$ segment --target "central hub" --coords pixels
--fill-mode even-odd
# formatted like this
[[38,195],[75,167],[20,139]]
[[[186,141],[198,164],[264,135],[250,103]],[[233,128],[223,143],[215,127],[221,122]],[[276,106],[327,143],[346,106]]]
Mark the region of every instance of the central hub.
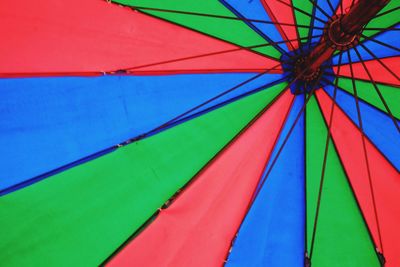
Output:
[[341,24],[342,23],[343,15],[339,16],[335,16],[330,19],[327,24],[324,31],[324,38],[329,46],[336,50],[340,50],[343,51],[351,48],[355,46],[359,43],[359,33],[346,33],[343,28]]
[[320,78],[321,74],[322,73],[320,67],[315,70],[311,70],[307,69],[307,65],[306,58],[302,57],[300,57],[295,60],[294,64],[293,71],[296,76],[299,76],[299,79],[310,83]]
[[342,15],[336,15],[330,18],[324,29],[324,33],[319,42],[303,45],[299,49],[283,54],[281,58],[282,66],[286,76],[291,86],[291,90],[293,94],[303,94],[311,92],[332,83],[334,79],[334,73],[332,69],[332,58],[338,50],[346,50],[353,47],[358,44],[360,33],[364,27],[372,19],[388,4],[390,0],[355,0],[347,13]]
[[331,59],[325,62],[315,69],[310,69],[307,60],[308,56],[314,48],[315,48],[316,44],[312,44],[310,45],[304,44],[301,48],[284,54],[281,58],[283,69],[288,78],[288,82],[292,83],[291,88],[290,87],[292,93],[297,95],[311,92],[313,89],[316,90],[328,84],[334,80],[334,75],[333,70],[331,66]]

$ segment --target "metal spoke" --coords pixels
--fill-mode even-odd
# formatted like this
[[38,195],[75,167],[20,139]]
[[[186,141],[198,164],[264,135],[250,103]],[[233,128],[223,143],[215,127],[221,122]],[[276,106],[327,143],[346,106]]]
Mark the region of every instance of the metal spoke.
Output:
[[[323,23],[326,23],[326,20],[323,20],[318,17],[307,12],[295,6],[293,6],[281,0],[275,0],[290,7],[298,11],[303,14],[319,21]],[[321,27],[320,27],[320,29],[325,29]],[[314,28],[315,28],[317,29],[318,28],[314,26]]]
[[375,55],[369,48],[362,44],[360,44],[362,48],[368,52],[373,58],[379,62],[381,66],[382,66],[400,82],[400,77],[383,62],[382,61],[382,60]]
[[[41,76],[39,77],[52,76],[88,76],[111,75],[119,75],[129,73],[141,72],[139,70],[143,68],[153,67],[156,66],[171,63],[189,60],[199,58],[218,55],[228,53],[236,52],[242,50],[248,50],[249,52],[253,52],[249,49],[253,49],[271,46],[273,45],[270,43],[265,43],[263,44],[246,46],[229,49],[192,56],[168,60],[147,64],[132,67],[128,67],[123,69],[115,70],[100,72],[99,71],[95,72],[46,72],[24,73],[0,73],[0,77],[34,77]],[[274,43],[276,44],[282,44],[298,40],[307,40],[309,37],[302,37],[304,38],[285,40]],[[312,37],[315,38],[323,36],[321,35],[316,35]],[[272,58],[270,59],[277,60]]]
[[308,44],[309,46],[312,42],[312,35],[314,31],[315,23],[315,15],[314,17],[316,10],[316,6],[313,5],[312,8],[312,15],[310,21],[311,28],[309,29],[308,34]]
[[171,9],[155,8],[143,6],[125,5],[118,2],[113,1],[109,1],[112,3],[125,6],[134,9],[132,10],[145,11],[154,11],[168,13],[172,13],[193,16],[197,16],[214,18],[239,21],[250,22],[265,24],[279,25],[286,26],[294,26],[302,28],[308,28],[311,26],[305,25],[300,25],[296,24],[284,23],[269,21],[257,19],[246,18],[242,18],[231,16],[220,15],[204,13],[188,11],[176,10]]
[[371,31],[380,31],[384,32],[389,31],[400,31],[400,29],[392,27],[387,28],[375,27],[365,27],[364,30]]
[[315,6],[327,19],[328,20],[332,17],[318,5],[315,1],[311,0],[308,1],[311,2],[313,6]]
[[377,210],[376,199],[372,181],[372,177],[371,174],[368,154],[366,146],[366,140],[363,124],[362,116],[359,103],[359,99],[356,86],[350,53],[351,52],[347,51],[348,59],[350,63],[350,68],[351,78],[354,96],[355,96],[355,101],[357,112],[358,119],[359,123],[359,127],[362,137],[363,150],[364,154],[364,159],[366,163],[370,191],[372,199],[374,209],[375,221],[377,225],[378,231],[378,235],[381,251],[379,251],[383,253],[383,244],[381,234],[381,229]]
[[374,18],[375,19],[381,16],[383,16],[395,11],[399,10],[400,8],[400,6],[399,6],[397,7],[396,7],[392,9],[386,11],[376,15]]
[[217,154],[210,159],[189,181],[176,191],[176,193],[169,198],[160,208],[153,213],[149,219],[145,222],[136,230],[121,244],[105,259],[103,261],[99,266],[105,266],[109,262],[130,242],[144,229],[152,222],[156,219],[160,211],[168,208],[185,190],[187,188],[196,181],[199,176],[197,175],[203,170],[210,166],[209,165],[213,163],[220,153],[223,151],[239,138],[240,134],[241,135],[257,121],[280,97],[284,93],[284,89],[278,96],[276,96],[274,100],[267,105],[259,112],[253,118],[247,125],[243,128],[223,147],[219,150]]
[[390,116],[395,126],[399,133],[400,133],[400,127],[397,122],[392,113],[388,105],[375,81],[366,65],[359,52],[356,46],[354,49],[365,71],[366,71],[370,81],[373,85],[375,89],[378,94],[381,101],[385,107],[385,108],[387,112]]
[[[329,144],[331,140],[331,130],[335,105],[336,97],[337,93],[338,79],[336,79],[335,84],[333,96],[333,100],[331,106],[329,121],[328,125],[328,129],[325,146],[323,161],[321,175],[320,179],[320,183],[317,200],[317,204],[315,216],[310,249],[310,260],[312,260],[317,229],[319,215],[320,211],[320,207],[322,196],[323,187],[325,179],[325,175],[327,160],[328,152],[329,148]],[[342,52],[339,56],[339,62],[338,73],[340,73],[340,69],[342,58]]]
[[[333,15],[337,12],[336,11],[333,6],[331,2],[331,0],[327,0],[327,2],[331,10]],[[342,2],[341,0],[340,3]]]
[[368,40],[376,43],[386,47],[394,50],[398,52],[400,52],[400,48],[398,48],[387,43],[383,42],[379,40],[377,40],[373,37],[369,37],[363,34],[361,34],[362,37]]
[[[251,203],[249,204],[244,217],[241,223],[241,225],[242,225],[246,216],[250,210],[251,205],[252,205],[262,189],[265,183],[265,182],[272,171],[279,157],[291,135],[297,123],[301,117],[301,116],[305,110],[308,103],[314,94],[316,87],[315,88],[316,83],[315,82],[312,88],[312,89],[306,98],[305,101],[300,110],[297,114],[293,123],[292,124],[283,140],[283,141],[276,154],[273,160],[270,159],[271,164],[268,170],[265,174],[259,185],[253,194]],[[296,76],[286,88],[290,88],[290,86],[296,82],[299,78],[302,75],[307,72],[309,68],[307,67],[303,72]],[[340,52],[340,55],[342,55],[342,52]],[[266,163],[266,167],[269,163]]]

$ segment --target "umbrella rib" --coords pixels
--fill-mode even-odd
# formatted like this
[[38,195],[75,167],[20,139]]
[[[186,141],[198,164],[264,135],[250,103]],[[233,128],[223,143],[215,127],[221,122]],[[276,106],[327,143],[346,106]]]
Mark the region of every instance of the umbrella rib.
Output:
[[329,15],[329,14],[320,7],[316,2],[312,0],[308,0],[311,4],[317,8],[328,20],[332,17],[330,16]]
[[[393,163],[385,154],[381,153],[381,155],[394,169],[398,169]],[[363,103],[363,104],[367,105],[372,108],[375,109],[380,112],[384,112],[382,110],[378,109],[370,103],[366,102],[359,97]],[[365,136],[366,140],[372,144],[373,144],[375,148],[379,151],[381,151],[370,138],[366,135]],[[338,89],[340,89],[343,93],[352,95],[351,93],[344,89],[339,85],[338,84]],[[334,86],[334,83],[323,77],[321,78],[332,86]],[[361,131],[360,127],[351,120],[353,124],[354,128],[355,127],[360,131]],[[336,101],[337,107],[340,111],[341,110],[345,113],[346,113],[338,104]],[[341,77],[341,79],[348,79],[350,80],[352,78],[346,77]],[[356,81],[357,79],[355,78],[354,80]],[[330,95],[329,97],[332,99],[332,98]]]
[[369,78],[369,80],[373,85],[373,86],[378,94],[381,101],[385,107],[385,108],[387,112],[391,118],[395,126],[399,133],[400,133],[400,127],[397,123],[397,122],[392,113],[392,112],[389,107],[380,90],[372,76],[370,72],[360,54],[356,46],[354,49],[365,71],[366,71]]
[[[166,127],[168,127],[173,123],[183,118],[187,115],[219,98],[257,79],[273,70],[277,68],[281,63],[279,63],[273,67],[266,70],[242,82],[215,96],[196,106],[190,109],[168,121],[148,132],[127,141],[129,143],[140,139],[153,133],[161,130]],[[259,91],[261,88],[268,89],[264,87],[267,85],[264,85],[256,89],[248,92],[241,95],[246,96],[254,91]],[[286,80],[286,77],[278,79],[274,82],[267,84],[271,84],[273,85],[277,82]]]
[[[305,212],[304,217],[304,233],[305,233],[304,237],[304,241],[305,249],[304,247],[305,255],[304,254],[305,261],[309,260],[308,249],[308,220],[307,216],[308,212],[307,203],[307,197],[308,193],[307,188],[307,106],[304,111],[304,119],[303,138],[304,145],[303,143],[304,156],[303,154],[304,160],[304,208]],[[304,94],[304,102],[305,102],[307,98],[307,94]]]
[[[159,17],[150,13],[147,13],[140,10],[129,7],[134,12],[138,12],[147,16],[155,18],[166,22],[186,29],[209,37],[219,41],[222,41],[240,47],[245,47],[241,45],[240,45],[228,40],[226,40],[215,35],[210,34],[183,24],[180,24],[171,20],[169,20],[165,18]],[[253,50],[247,49],[249,51],[268,58],[275,60],[277,60],[277,58],[275,58],[266,54]]]
[[254,94],[260,91],[268,89],[273,86],[286,81],[286,76],[264,85],[219,103],[197,112],[174,122],[161,128],[156,131],[156,128],[145,133],[136,136],[118,144],[105,149],[95,153],[83,158],[77,160],[40,175],[34,177],[30,179],[10,187],[0,190],[0,196],[4,195],[24,187],[42,180],[51,176],[61,171],[63,171],[75,166],[96,158],[103,155],[111,152],[121,147],[129,144],[133,142],[138,141],[155,134],[167,129],[175,126],[219,108],[250,95]]
[[392,31],[400,31],[400,29],[398,29],[394,27],[385,28],[377,27],[365,27],[364,30],[371,31],[379,31],[383,32]]
[[382,16],[386,15],[392,12],[396,11],[400,9],[400,6],[399,6],[397,7],[396,7],[381,13],[376,15],[374,18],[374,19],[379,17]]
[[[366,105],[380,112],[382,112],[383,111],[379,109],[371,104],[367,102],[366,102],[359,97],[358,99]],[[398,169],[390,160],[385,154],[381,153],[381,155],[394,169]],[[366,135],[365,134],[365,139],[369,142],[374,145],[374,146],[377,150],[381,151],[370,138]],[[350,93],[345,89],[344,89],[338,85],[338,89],[340,89],[343,93],[353,95]],[[333,86],[336,86],[332,82],[323,77],[321,78],[328,83]],[[360,131],[361,131],[360,126],[356,124],[352,121],[354,127],[355,127]],[[336,101],[337,107],[337,108],[341,110],[345,113],[346,113],[338,104]],[[347,79],[351,80],[351,78],[347,77],[343,77],[340,79]],[[355,78],[354,80],[356,81],[357,79]],[[331,96],[328,97],[332,98]]]
[[[326,23],[326,20],[324,20],[316,16],[305,11],[293,5],[287,3],[281,0],[275,0],[290,7],[298,11],[303,14],[319,21],[323,23]],[[318,27],[318,28],[323,29],[325,28],[322,27]],[[317,27],[313,27],[317,29]]]
[[[143,68],[148,67],[165,64],[175,62],[188,60],[198,58],[217,55],[227,53],[234,52],[246,49],[252,49],[273,46],[273,44],[269,42],[268,43],[256,45],[240,47],[216,52],[207,53],[205,54],[188,57],[184,57],[182,58],[164,61],[134,67],[125,69],[130,70]],[[293,39],[291,40],[287,40],[276,42],[274,43],[276,44],[280,44],[288,42],[293,41]]]
[[[306,98],[304,103],[301,108],[299,112],[298,112],[294,121],[287,133],[273,160],[269,159],[267,163],[266,161],[265,169],[270,162],[272,162],[267,172],[261,178],[259,186],[255,190],[252,195],[251,201],[248,206],[240,224],[237,231],[238,232],[244,222],[246,217],[250,210],[252,205],[261,191],[266,181],[277,161],[280,155],[290,136],[306,108],[307,104],[316,90],[315,86],[317,82],[315,82],[312,88],[313,88]],[[293,79],[286,87],[288,90],[299,78],[302,75],[309,69],[308,65],[304,70]],[[232,245],[233,247],[235,236],[232,241]],[[235,237],[238,234],[236,233]]]
[[144,11],[148,10],[149,11],[154,11],[168,13],[173,13],[178,14],[195,16],[208,17],[221,19],[232,20],[248,22],[252,22],[266,24],[273,24],[287,26],[298,26],[304,28],[308,28],[311,26],[305,25],[298,25],[287,23],[276,22],[257,19],[254,19],[242,18],[230,16],[211,14],[198,12],[186,11],[169,9],[157,8],[141,6],[126,5],[115,1],[106,1],[111,3],[124,6],[133,9],[133,10]]
[[[343,168],[344,174],[345,172],[345,177],[349,186],[350,190],[351,188],[352,195],[355,200],[355,202],[357,206],[357,210],[359,211],[365,226],[366,226],[367,231],[371,242],[372,243],[374,248],[376,248],[377,247],[373,238],[372,234],[365,217],[358,200],[354,189],[348,177],[348,174],[345,168]],[[332,143],[339,159],[342,166],[343,166],[343,161],[340,154],[336,152],[338,151],[334,138],[333,140],[332,138]],[[320,110],[322,113],[322,109],[319,102],[317,100],[317,104]],[[331,82],[332,81],[325,80],[329,83],[333,86],[335,85]],[[377,251],[374,252],[377,256],[379,259],[379,255]],[[343,113],[343,110],[339,107],[341,106],[337,106],[338,110],[342,110]],[[327,126],[327,122],[324,118],[325,125]],[[352,122],[354,126],[359,127],[353,122]],[[327,96],[332,100],[333,101],[331,96]]]
[[[293,20],[295,23],[296,34],[298,43],[298,46],[302,52],[302,44],[301,46],[303,38],[300,37],[299,28],[297,23],[297,19],[294,11],[294,6],[293,1],[289,2],[291,3],[291,8]],[[310,25],[308,29],[312,28],[311,27]],[[306,39],[305,37],[304,39]]]
[[198,178],[200,173],[205,169],[218,157],[220,153],[226,149],[232,144],[233,144],[238,137],[242,134],[250,127],[271,107],[285,92],[285,90],[281,90],[283,91],[278,95],[257,114],[253,118],[250,122],[239,131],[232,139],[211,158],[189,181],[176,191],[176,193],[169,198],[158,210],[154,212],[150,218],[145,222],[135,231],[116,249],[99,265],[104,266],[114,257],[130,242],[154,220],[157,216],[161,210],[166,209],[172,204],[177,197],[183,193],[185,189],[189,187]]
[[[372,28],[372,29],[367,27],[369,25],[365,25],[367,26],[362,30],[373,31],[378,31],[378,32],[371,35],[370,38],[375,38],[381,34],[385,33],[391,30],[396,28],[396,27],[400,25],[399,23],[394,23],[396,24],[393,24],[389,27],[376,29]],[[363,35],[364,37],[364,34]]]
[[[315,87],[314,89],[308,96],[305,102],[300,110],[297,115],[291,127],[285,137],[276,155],[271,163],[271,165],[264,177],[259,186],[255,192],[253,199],[257,199],[256,198],[261,190],[273,168],[282,151],[288,140],[296,125],[304,111],[307,104],[311,98],[315,90]],[[292,81],[287,88],[291,88],[290,87],[298,78]]]
[[[129,67],[122,69],[109,71],[79,72],[59,72],[53,73],[49,72],[43,73],[45,72],[37,73],[0,73],[0,77],[8,77],[13,76],[11,77],[22,76],[40,76],[55,75],[59,76],[76,75],[115,75],[124,74],[133,70],[171,63],[188,60],[210,56],[213,56],[221,54],[234,52],[238,51],[243,50],[258,48],[270,46],[273,45],[270,43],[264,43],[266,44],[253,45],[251,46],[239,47],[231,49],[218,51],[194,56],[178,58],[178,59],[167,60],[133,67]],[[289,40],[285,40],[277,42],[275,44],[280,44],[296,40],[298,39],[293,39]],[[323,35],[317,35],[312,38],[320,37]],[[304,37],[300,39],[308,39]],[[230,68],[226,70],[231,70]]]
[[399,81],[400,81],[400,77],[396,75],[393,71],[394,70],[392,70],[379,58],[368,48],[365,45],[361,44],[360,44],[363,48],[365,50],[376,60],[391,74]]
[[[285,53],[285,50],[281,47],[275,44],[273,40],[258,28],[252,23],[248,21],[244,21],[248,26],[250,28],[260,36],[268,42],[270,42],[274,44],[275,45],[273,47],[277,50],[282,54]],[[235,8],[226,1],[224,0],[220,0],[221,3],[229,10],[239,18],[245,19],[247,18],[243,15]],[[276,29],[276,24],[274,26]],[[288,43],[289,45],[291,44],[289,43]]]
[[[233,246],[237,235],[247,216],[251,208],[259,193],[264,185],[267,178],[279,156],[291,134],[293,130],[305,108],[306,104],[311,97],[309,97],[305,103],[303,105],[294,122],[286,135],[284,140],[272,162],[271,166],[266,174],[263,179],[263,174],[261,174],[259,186],[255,189],[252,195],[251,200],[246,209],[245,213],[239,226],[234,237],[231,242],[231,247]],[[298,78],[296,78],[286,86],[284,91],[288,90],[290,87]],[[271,159],[269,159],[266,163],[264,167],[264,169],[266,168]],[[229,249],[226,259],[228,258],[230,250]]]
[[386,47],[394,50],[398,52],[400,52],[400,48],[398,48],[387,43],[383,42],[379,40],[376,40],[373,36],[372,38],[367,36],[363,34],[361,34],[362,37],[368,40],[376,43]]
[[[392,83],[382,82],[380,80],[379,84],[388,86],[393,87],[400,88],[400,85],[394,84]],[[371,82],[368,78],[354,78],[357,80],[362,81]],[[336,75],[339,77],[345,78],[349,78],[348,76],[344,75]],[[332,76],[336,76],[333,74],[327,74],[325,75]]]
[[[378,259],[381,263],[385,261],[385,258],[383,253],[379,251],[378,247],[376,244],[371,231],[368,224],[356,195],[355,191],[348,177],[349,176],[346,170],[347,169],[343,169],[346,175],[345,175],[351,190],[361,216],[363,220],[370,238],[370,240],[373,245],[375,249],[375,253]],[[391,166],[396,169],[396,168],[384,154],[381,154],[382,157],[386,159]],[[369,138],[365,134],[365,140],[367,140],[378,150],[379,150]],[[354,121],[350,119],[351,123],[355,127],[360,131],[361,131],[359,127]],[[345,113],[345,111],[339,106],[337,106],[338,109]],[[333,139],[333,144],[335,147],[336,151],[338,151],[334,140]],[[338,154],[340,161],[343,162],[342,158],[341,158],[340,154]],[[346,93],[343,88],[337,87],[340,89]],[[327,80],[327,82],[333,85],[333,83]],[[328,97],[332,99],[332,97],[328,95]]]
[[[331,0],[327,0],[327,2],[332,12],[333,15],[334,13],[335,15],[336,11],[331,2]],[[341,0],[340,2],[342,2]]]
[[[275,157],[272,162],[270,167],[265,175],[265,177],[261,182],[259,186],[256,190],[252,199],[255,199],[261,190],[264,184],[272,170],[278,158],[289,138],[291,133],[292,133],[297,123],[305,109],[307,104],[316,90],[315,86],[317,81],[313,84],[312,88],[313,88],[310,93],[306,100],[301,109],[298,113],[293,124],[292,125],[284,139]],[[287,87],[288,88],[289,88],[307,71],[308,71],[310,65],[306,68],[291,81]]]
[[268,69],[265,71],[256,75],[251,78],[246,80],[227,90],[209,99],[201,104],[194,107],[172,119],[155,129],[153,130],[157,131],[161,128],[162,128],[175,121],[187,115],[200,108],[217,99],[249,83],[254,80],[255,80],[264,75],[268,73],[272,70],[277,68],[282,63],[279,63],[272,68]]
[[[311,238],[310,253],[310,261],[312,258],[313,254],[316,235],[317,228],[321,202],[323,187],[325,179],[325,175],[329,145],[331,140],[331,128],[332,124],[336,98],[337,93],[338,79],[336,79],[335,82],[334,92],[333,99],[331,107],[329,121],[328,126],[328,130],[326,140],[323,160],[319,188],[317,200],[317,204],[314,221],[313,230]],[[340,53],[339,58],[339,64],[338,73],[340,73],[340,69],[342,58],[342,53]]]
[[312,38],[313,39],[312,35],[315,27],[315,20],[316,6],[314,5],[312,5],[312,15],[310,21],[311,28],[309,29],[308,36],[308,43],[311,43]]
[[373,186],[369,160],[368,154],[366,146],[365,134],[363,124],[362,116],[359,103],[359,99],[355,82],[354,77],[354,75],[350,53],[351,52],[347,51],[348,58],[350,63],[350,69],[352,85],[355,98],[355,102],[359,124],[359,127],[362,137],[363,150],[367,169],[369,185],[372,200],[373,204],[375,219],[375,221],[377,225],[378,234],[381,251],[383,254],[383,244],[381,234],[381,228],[377,210],[376,199],[375,192]]
[[[385,114],[387,114],[386,111],[383,110],[374,105],[359,97],[363,103],[363,104],[367,105],[372,108],[376,110],[377,111],[381,112]],[[343,93],[352,95],[351,93],[342,87],[340,86],[337,87],[343,92]],[[339,76],[340,79],[344,79],[351,80],[351,77]],[[356,78],[353,79],[356,81],[363,81],[365,80],[360,80]],[[382,156],[384,156],[386,160],[390,162],[390,160],[384,155]],[[323,81],[330,82],[325,78],[321,78],[325,80]],[[329,83],[333,86],[335,85],[333,83]],[[369,141],[373,143],[373,142],[366,137]],[[392,164],[394,168],[399,169],[396,167]],[[359,126],[356,125],[356,126],[359,130]],[[335,76],[333,75],[328,75],[331,76]]]

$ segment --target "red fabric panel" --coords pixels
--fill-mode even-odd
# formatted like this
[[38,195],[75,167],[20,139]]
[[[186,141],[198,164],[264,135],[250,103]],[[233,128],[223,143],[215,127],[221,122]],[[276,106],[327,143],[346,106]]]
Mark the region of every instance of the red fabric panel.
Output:
[[[343,13],[347,13],[350,9],[351,6],[353,2],[357,2],[354,0],[341,0],[341,4],[339,3],[336,14],[339,15],[341,14],[341,8],[342,10],[343,8]],[[341,7],[342,4],[342,8]]]
[[[224,53],[198,57],[171,62],[133,69],[128,70],[130,73],[139,74],[166,74],[170,73],[174,74],[179,73],[199,73],[244,72],[263,72],[269,69],[269,73],[282,73],[281,65],[276,61],[266,58],[258,58],[257,56],[253,58],[253,62],[249,62],[246,54],[252,54],[243,50],[236,49],[231,52],[225,52],[230,50],[225,50]],[[182,67],[184,62],[186,67]]]
[[[400,86],[400,81],[394,76],[385,68],[380,64],[378,60],[371,60],[367,61],[364,61],[367,68],[374,80],[378,82],[395,86]],[[398,62],[400,61],[400,57],[391,57],[387,58],[380,59],[381,62],[386,65],[389,69],[395,73],[400,73],[400,66]],[[352,63],[354,73],[354,77],[358,79],[370,81],[368,74],[363,66],[361,62]],[[340,76],[351,77],[350,67],[349,63],[341,66],[340,71]],[[334,70],[337,75],[338,67],[334,65]]]
[[[127,7],[123,7],[100,0],[71,0],[67,1],[51,0],[1,0],[0,5],[0,34],[2,38],[0,45],[0,73],[3,77],[9,74],[19,74],[24,75],[38,73],[58,73],[71,72],[75,73],[90,72],[106,72],[132,68],[140,66],[234,49],[239,47],[158,19],[133,11]],[[275,66],[279,62],[246,50],[241,50],[230,53],[178,61],[172,64],[162,65],[145,68],[146,73],[153,70],[157,73],[165,71],[192,72],[238,71],[249,72],[264,70]]]
[[[371,174],[371,178],[375,197],[382,239],[384,255],[387,261],[386,267],[396,267],[400,266],[400,241],[400,174],[384,157],[371,142],[366,139],[366,147]],[[375,218],[366,162],[363,147],[361,133],[345,114],[335,106],[332,127],[332,135],[343,165],[360,204],[364,215],[374,238],[376,244],[379,246],[379,241],[376,221]],[[332,99],[322,90],[317,91],[317,97],[320,104],[326,121],[329,121]]]
[[155,267],[162,266],[181,267],[193,266],[204,267],[221,266],[226,258],[232,240],[238,228],[270,154],[292,103],[293,97],[288,90],[249,128],[224,150],[217,157],[176,200],[169,208],[162,210],[156,220],[151,224],[119,253],[108,265],[113,266],[138,266]]
[[[262,0],[262,3],[266,10],[272,21],[278,23],[286,23],[294,25],[296,24],[296,22],[293,9],[289,6],[275,0],[275,1]],[[299,44],[297,40],[298,38],[296,26],[285,25],[281,25],[277,24],[276,26],[278,30],[281,34],[284,40],[295,40],[287,43],[288,48],[291,50],[298,48]],[[283,0],[286,4],[292,5],[292,0]]]

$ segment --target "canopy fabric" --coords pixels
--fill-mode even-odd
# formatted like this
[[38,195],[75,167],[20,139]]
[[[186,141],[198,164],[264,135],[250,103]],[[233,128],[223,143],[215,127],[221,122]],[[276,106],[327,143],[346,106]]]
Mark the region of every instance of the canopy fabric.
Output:
[[[242,225],[235,240],[235,244],[227,262],[227,266],[261,266],[271,264],[273,265],[298,266],[302,265],[304,254],[304,219],[305,214],[304,199],[304,146],[302,136],[304,123],[299,123],[294,130],[293,134],[289,140],[274,168],[268,177],[264,174],[265,183]],[[304,100],[302,96],[296,98],[291,111],[280,136],[271,159],[276,158],[276,151],[282,144],[282,142],[300,109],[303,104]],[[281,235],[274,229],[279,229],[286,235]],[[265,170],[269,170],[271,166],[267,166]],[[286,164],[290,161],[290,165]]]
[[[95,158],[99,151],[113,147],[127,139],[147,133],[169,120],[225,91],[255,76],[257,74],[229,74],[173,75],[151,77],[145,76],[121,76],[77,77],[6,79],[0,80],[3,97],[0,102],[3,108],[1,130],[4,137],[0,139],[0,145],[5,153],[0,155],[0,173],[7,173],[7,179],[0,179],[0,190],[10,189],[33,180],[40,180],[47,171],[52,172],[65,165],[90,155]],[[234,100],[259,88],[263,89],[269,84],[281,81],[281,75],[268,75],[255,80],[183,116],[181,120],[200,115],[203,111]],[[16,162],[24,162],[24,169],[19,166]],[[141,88],[134,91],[130,88]],[[166,101],[169,97],[174,101]]]
[[[90,72],[97,73],[125,70],[137,73],[175,73],[179,72],[188,73],[230,72],[245,71],[253,72],[273,67],[280,62],[273,60],[265,60],[265,58],[233,45],[133,11],[128,8],[123,8],[110,4],[105,1],[91,0],[80,1],[76,0],[68,1],[67,5],[54,0],[27,1],[23,0],[16,1],[6,0],[0,4],[2,23],[9,27],[2,27],[1,34],[8,36],[8,31],[13,33],[6,42],[1,42],[0,47],[2,62],[0,66],[0,75],[28,75],[56,73],[68,75]],[[167,63],[153,65],[162,61]],[[25,8],[14,8],[21,5]],[[174,40],[170,42],[172,35]]]
[[[384,58],[379,60],[371,60],[360,62],[352,63],[352,68],[354,69],[354,73],[353,77],[356,79],[366,81],[371,81],[372,77],[373,82],[398,87],[400,86],[400,82],[396,76],[392,73],[387,71],[387,68],[393,72],[398,74],[400,66],[396,63],[398,63],[399,57],[394,57],[392,58]],[[339,76],[350,78],[352,77],[350,68],[350,64],[346,64],[341,66],[341,71]],[[380,73],[380,75],[370,77],[371,73]],[[338,68],[334,67],[335,72],[337,73]]]
[[400,98],[400,2],[393,0],[202,0],[111,0],[37,0],[2,0],[0,6],[0,112],[0,266],[146,266],[185,267],[189,266],[350,267],[400,267],[400,256]]
[[[319,221],[314,243],[315,245],[314,249],[313,264],[320,266],[328,266],[333,262],[345,266],[381,266],[375,254],[374,247],[371,241],[368,229],[364,222],[362,213],[359,210],[357,199],[352,190],[352,186],[347,177],[334,143],[329,142],[328,152],[326,162],[325,178],[322,190],[323,194],[321,201],[321,207],[318,217]],[[306,114],[306,121],[311,123],[306,123],[306,130],[307,135],[306,144],[306,178],[307,216],[306,220],[307,224],[307,250],[311,251],[313,233],[318,200],[319,187],[321,186],[320,175],[323,167],[325,140],[328,132],[328,128],[326,124],[317,99],[313,97],[307,107]]]
[[[78,262],[83,265],[99,265],[133,233],[137,231],[146,221],[160,207],[194,176],[260,112],[283,90],[284,84],[277,86],[250,96],[192,120],[126,147],[119,148],[114,152],[43,180],[33,185],[1,197],[2,208],[0,210],[2,229],[14,229],[3,233],[0,242],[0,248],[8,253],[1,253],[2,260],[6,259],[9,266],[34,265],[52,265],[69,266]],[[28,257],[19,257],[17,252],[31,249]],[[38,239],[43,241],[40,247],[35,245]],[[94,181],[96,186],[90,186]],[[212,138],[215,142],[208,142]]]
[[[399,173],[368,140],[364,139],[352,123],[345,117],[344,113],[338,110],[334,112],[334,116],[332,130],[332,134],[336,141],[336,145],[343,160],[343,164],[352,185],[355,191],[357,198],[360,203],[373,237],[378,247],[380,246],[379,235],[380,235],[387,254],[392,260],[393,266],[400,264],[400,260],[397,256],[400,246],[398,241],[400,237],[398,231],[393,231],[397,226],[396,222],[400,219],[400,209],[398,205],[391,205],[398,197],[398,191],[400,188]],[[322,111],[326,120],[329,113],[329,98],[322,92],[318,92],[317,96],[321,104]],[[374,193],[377,200],[376,207],[379,216],[378,222],[374,215],[374,205],[371,200],[370,194],[370,184],[373,183],[375,189]],[[352,165],[345,160],[352,157]],[[365,144],[366,154],[363,150],[363,141]],[[385,177],[385,179],[378,179],[378,177]],[[368,157],[363,156],[368,155]]]
[[[130,265],[155,266],[169,265],[174,266],[213,266],[223,262],[232,240],[231,238],[237,230],[259,180],[263,170],[292,102],[293,96],[287,91],[252,125],[217,156],[203,172],[199,173],[185,193],[176,198],[170,207],[161,211],[152,224],[142,232],[135,241],[128,245],[110,262],[108,266],[126,266]],[[153,247],[161,249],[155,255]],[[258,155],[253,158],[249,155]],[[193,223],[187,224],[188,220]],[[215,177],[222,177],[216,180]]]

